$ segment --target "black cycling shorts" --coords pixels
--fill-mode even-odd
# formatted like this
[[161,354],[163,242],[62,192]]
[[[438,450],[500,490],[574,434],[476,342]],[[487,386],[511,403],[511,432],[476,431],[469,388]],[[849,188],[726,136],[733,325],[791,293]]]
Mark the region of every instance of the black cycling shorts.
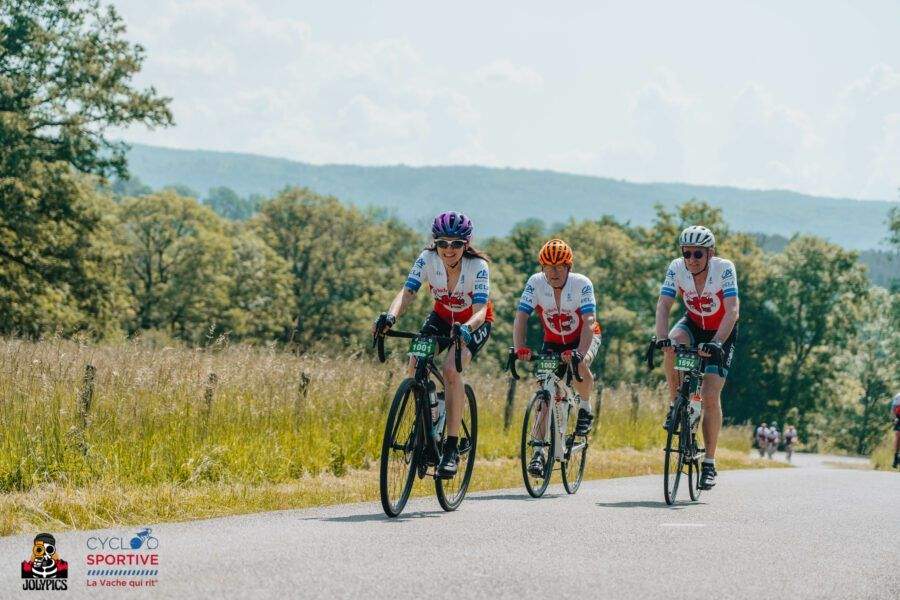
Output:
[[[716,330],[704,330],[695,324],[692,320],[685,316],[676,323],[673,329],[680,329],[688,333],[690,337],[692,347],[701,344],[711,342],[715,336]],[[732,364],[735,343],[738,335],[738,326],[736,323],[728,339],[722,345],[724,358],[721,365],[726,377]],[[711,357],[704,359],[706,365],[704,372],[718,375],[718,361]]]
[[[424,322],[420,330],[422,334],[436,335],[450,337],[452,326],[443,319],[435,312],[431,312]],[[472,340],[466,346],[472,355],[474,357],[486,343],[490,335],[492,326],[490,322],[486,322],[472,332]],[[439,352],[442,352],[450,345],[446,343],[439,343]]]

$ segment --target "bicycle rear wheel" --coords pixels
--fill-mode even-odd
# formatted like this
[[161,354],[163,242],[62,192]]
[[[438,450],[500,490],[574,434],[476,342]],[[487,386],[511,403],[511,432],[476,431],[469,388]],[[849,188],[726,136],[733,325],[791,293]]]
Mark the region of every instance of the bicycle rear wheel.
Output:
[[[544,494],[549,484],[555,459],[554,436],[555,419],[552,411],[549,397],[545,391],[538,391],[529,404],[524,417],[521,441],[520,454],[521,468],[526,489],[531,497],[538,498]],[[539,448],[544,450],[545,456],[545,467],[541,476],[536,476],[529,473],[528,467],[534,451]],[[541,429],[545,430],[541,437],[536,434]]]
[[582,481],[586,464],[586,459],[588,448],[588,436],[575,436],[574,432],[577,427],[578,406],[570,404],[565,437],[564,459],[561,466],[561,474],[564,487],[568,494],[576,493]]
[[673,424],[671,430],[667,434],[664,465],[664,494],[665,500],[668,505],[674,504],[676,498],[684,464],[684,457],[682,439],[682,418],[683,408],[679,400],[673,416]]
[[410,496],[416,467],[421,455],[421,447],[417,444],[419,423],[416,407],[416,384],[414,379],[408,377],[399,386],[391,405],[386,423],[382,447],[380,465],[380,496],[384,511],[390,517],[396,517],[401,513]]
[[[435,478],[436,495],[441,506],[446,512],[456,510],[463,500],[470,482],[475,461],[477,442],[477,405],[475,396],[471,387],[466,383],[465,388],[466,399],[463,403],[462,419],[458,439],[459,459],[457,475],[450,479]],[[442,438],[446,439],[446,424]]]

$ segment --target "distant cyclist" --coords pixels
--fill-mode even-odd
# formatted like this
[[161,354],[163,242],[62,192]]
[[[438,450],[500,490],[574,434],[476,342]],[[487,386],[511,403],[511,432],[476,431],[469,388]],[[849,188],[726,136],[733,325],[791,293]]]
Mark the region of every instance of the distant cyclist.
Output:
[[[726,379],[717,373],[720,367],[726,377],[731,365],[739,315],[738,287],[735,267],[732,262],[716,256],[716,244],[714,235],[707,227],[692,226],[683,230],[678,240],[682,256],[669,264],[660,292],[656,313],[657,346],[666,350],[664,362],[671,400],[677,396],[680,379],[675,370],[675,358],[673,344],[697,346],[702,356],[707,358],[704,377],[700,392],[703,403],[703,436],[706,447],[706,454],[702,464],[699,488],[710,489],[716,484],[715,454],[718,436],[722,426],[721,393]],[[672,306],[678,296],[682,298],[687,314],[669,332],[669,317]],[[672,425],[671,406],[664,427],[668,430]]]
[[891,406],[891,413],[893,417],[894,443],[894,455],[893,468],[897,468],[900,467],[900,392],[893,399]]
[[772,459],[777,450],[780,439],[780,433],[778,429],[777,422],[773,421],[771,426],[768,428],[767,437],[767,454],[769,459]]
[[764,458],[767,445],[768,428],[766,423],[764,421],[756,430],[755,434],[757,446],[760,458]]
[[[493,306],[489,299],[489,270],[486,256],[471,245],[474,224],[466,215],[454,212],[443,212],[435,218],[432,225],[433,243],[422,252],[413,265],[403,288],[396,296],[387,312],[380,315],[373,327],[373,331],[388,331],[413,300],[423,282],[427,282],[434,301],[434,308],[421,327],[421,333],[450,337],[453,324],[460,324],[460,336],[465,345],[462,351],[463,369],[485,344],[491,332],[493,317]],[[447,398],[447,437],[437,469],[438,477],[449,478],[456,474],[458,467],[458,437],[465,397],[464,384],[460,373],[456,372],[454,360],[444,360],[442,371]],[[440,352],[448,347],[441,345]]]
[[[544,244],[538,255],[541,271],[530,277],[521,296],[514,321],[513,340],[517,358],[528,361],[532,352],[526,345],[526,323],[531,313],[536,311],[544,330],[543,352],[560,353],[567,363],[576,358],[582,382],[571,382],[580,401],[575,435],[588,435],[593,419],[590,401],[593,378],[589,368],[601,344],[601,330],[595,319],[596,301],[592,283],[586,276],[571,271],[575,257],[568,244],[558,239],[553,239]],[[535,452],[529,465],[529,472],[536,476],[543,475],[546,458],[539,447]],[[540,423],[545,427],[549,412]]]
[[784,434],[784,446],[787,459],[789,463],[791,460],[794,448],[798,440],[798,435],[796,429],[792,424],[786,427]]

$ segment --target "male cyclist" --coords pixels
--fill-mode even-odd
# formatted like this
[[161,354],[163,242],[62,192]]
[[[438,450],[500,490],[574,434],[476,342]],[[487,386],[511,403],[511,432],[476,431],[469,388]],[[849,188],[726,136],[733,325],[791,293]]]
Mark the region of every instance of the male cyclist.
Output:
[[[443,212],[435,218],[432,225],[433,243],[422,252],[413,265],[403,288],[396,296],[387,312],[380,315],[373,326],[373,332],[385,332],[392,327],[413,300],[423,281],[428,283],[434,302],[433,310],[422,325],[420,333],[450,337],[453,324],[460,324],[460,336],[464,344],[461,357],[463,369],[485,344],[490,334],[493,318],[493,307],[489,299],[489,275],[487,256],[471,246],[473,223],[466,215],[454,212]],[[455,360],[444,360],[442,372],[446,393],[447,419],[447,434],[437,472],[440,478],[452,478],[458,470],[458,437],[465,399],[464,382],[455,367]],[[441,345],[439,352],[448,347]]]
[[[717,372],[721,367],[725,376],[731,364],[739,314],[738,288],[734,263],[715,256],[715,237],[707,227],[691,225],[678,236],[682,257],[671,261],[660,291],[656,313],[657,346],[665,349],[665,368],[671,399],[678,395],[679,377],[674,368],[675,358],[673,345],[698,346],[701,355],[707,359],[703,381],[700,392],[704,410],[702,427],[707,454],[703,460],[699,488],[710,489],[716,484],[715,452],[722,421],[720,395],[726,379]],[[668,331],[671,308],[677,296],[682,296],[687,315],[681,319]],[[664,427],[668,430],[671,425],[671,407]]]
[[[601,330],[595,319],[596,302],[592,283],[585,275],[571,272],[574,258],[571,248],[563,240],[553,239],[543,245],[538,257],[542,270],[529,278],[518,305],[514,323],[513,342],[518,360],[527,360],[531,358],[531,351],[526,345],[526,329],[527,321],[532,312],[536,310],[545,331],[542,352],[560,353],[563,359],[571,364],[573,357],[578,361],[578,372],[583,381],[573,381],[573,386],[580,401],[575,435],[585,435],[589,433],[593,417],[590,404],[590,395],[593,384],[593,378],[589,367],[601,344]],[[539,447],[535,452],[528,469],[530,473],[540,477],[543,473],[546,458]]]

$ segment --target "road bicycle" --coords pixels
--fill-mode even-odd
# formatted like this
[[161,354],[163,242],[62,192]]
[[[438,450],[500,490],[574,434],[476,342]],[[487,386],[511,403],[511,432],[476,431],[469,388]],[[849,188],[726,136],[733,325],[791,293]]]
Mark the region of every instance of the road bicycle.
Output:
[[[408,501],[415,478],[434,477],[437,500],[445,511],[455,511],[462,502],[470,482],[475,459],[477,443],[477,408],[475,395],[471,387],[466,383],[461,422],[458,438],[459,465],[457,475],[448,479],[438,477],[436,467],[440,461],[443,443],[447,433],[446,414],[443,399],[444,380],[434,361],[435,352],[441,345],[454,347],[453,358],[457,372],[461,372],[461,345],[459,326],[455,324],[450,337],[391,330],[374,336],[373,342],[377,349],[379,361],[385,362],[384,337],[410,338],[408,354],[415,359],[414,377],[403,379],[397,390],[390,407],[385,427],[380,460],[380,496],[383,509],[389,517],[398,517]],[[438,384],[442,391],[437,391]]]
[[[664,498],[668,505],[674,505],[682,475],[687,475],[688,489],[691,500],[698,501],[701,491],[699,485],[701,470],[700,460],[705,449],[698,446],[696,435],[697,427],[701,420],[702,408],[699,393],[706,361],[699,354],[698,348],[684,345],[674,345],[676,371],[681,372],[681,380],[669,421],[670,425],[667,431],[664,462]],[[652,337],[646,355],[648,369],[652,371],[654,352],[657,346],[657,339]],[[719,376],[725,376],[722,367],[718,366]]]
[[[575,435],[579,404],[571,385],[572,376],[578,381],[582,380],[578,372],[578,361],[575,356],[570,363],[562,360],[561,355],[554,353],[534,354],[531,360],[533,367],[532,371],[539,387],[526,408],[523,424],[520,451],[521,469],[526,489],[531,496],[537,498],[542,496],[548,487],[554,467],[558,461],[564,487],[568,494],[576,493],[583,479],[588,448],[588,436]],[[536,449],[547,451],[543,473],[539,476],[530,473],[528,468],[531,458]],[[507,369],[515,380],[520,379],[515,365],[517,358],[515,348],[510,348]]]

